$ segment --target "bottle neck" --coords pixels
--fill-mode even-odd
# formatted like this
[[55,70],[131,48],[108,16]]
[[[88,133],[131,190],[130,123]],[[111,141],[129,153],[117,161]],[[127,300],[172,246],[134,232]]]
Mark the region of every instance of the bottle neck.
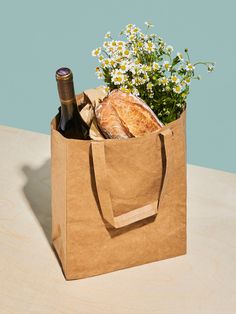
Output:
[[68,103],[61,101],[61,117],[60,126],[62,130],[65,130],[67,122],[73,118],[73,116],[77,109],[77,106],[76,102],[68,102]]

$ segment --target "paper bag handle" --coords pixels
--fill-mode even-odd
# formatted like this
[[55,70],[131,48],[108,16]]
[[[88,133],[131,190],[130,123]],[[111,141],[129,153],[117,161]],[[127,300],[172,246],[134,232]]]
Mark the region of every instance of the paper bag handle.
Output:
[[112,204],[111,197],[109,189],[109,184],[106,164],[105,153],[104,141],[96,142],[91,142],[95,178],[96,182],[96,186],[103,218],[110,223],[113,227],[118,228],[125,226],[143,219],[157,214],[158,209],[166,190],[169,175],[168,174],[173,163],[172,142],[172,131],[169,129],[165,129],[156,136],[160,136],[163,140],[163,143],[166,161],[166,165],[165,170],[163,176],[162,185],[159,196],[158,200],[152,203],[136,209],[130,211],[130,212],[122,214],[118,216],[114,216],[112,208]]

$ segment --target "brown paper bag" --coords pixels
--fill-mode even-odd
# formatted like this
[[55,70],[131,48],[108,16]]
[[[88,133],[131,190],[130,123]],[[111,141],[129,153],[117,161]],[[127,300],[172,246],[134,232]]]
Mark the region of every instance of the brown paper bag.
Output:
[[65,139],[57,130],[57,117],[53,119],[51,126],[52,188],[52,237],[53,245],[61,262],[66,279],[76,279],[100,274],[137,265],[181,255],[186,253],[186,175],[185,132],[186,114],[184,111],[180,118],[164,127],[159,131],[140,137],[121,140],[113,139],[107,139],[102,141]]

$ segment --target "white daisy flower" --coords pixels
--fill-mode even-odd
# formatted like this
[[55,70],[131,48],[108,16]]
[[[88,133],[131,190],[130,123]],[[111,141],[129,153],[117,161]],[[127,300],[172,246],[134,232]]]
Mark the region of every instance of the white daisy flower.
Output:
[[112,78],[112,82],[116,85],[120,85],[124,83],[124,76],[122,75],[116,75],[118,76],[113,76]]
[[137,64],[135,68],[136,71],[138,75],[145,74],[146,74],[146,72],[143,65],[141,64]]
[[160,49],[165,50],[166,46],[167,46],[163,39],[159,37],[158,40],[159,45]]
[[104,78],[103,77],[103,72],[101,68],[100,67],[96,67],[96,69],[95,69],[98,79]]
[[176,85],[173,89],[174,92],[178,94],[181,93],[182,89],[181,85]]
[[103,79],[104,77],[102,72],[100,71],[96,73],[98,74],[97,75],[98,79]]
[[106,93],[109,93],[110,91],[110,89],[107,85],[104,90],[105,90]]
[[132,83],[134,86],[138,86],[141,85],[140,77],[136,77],[132,79]]
[[137,57],[134,62],[134,64],[140,67],[142,66],[141,63],[141,62]]
[[122,53],[124,57],[129,58],[131,55],[131,53],[129,49],[125,48],[125,50],[124,48]]
[[143,23],[149,28],[154,27],[154,24],[153,26],[152,22],[145,21],[147,22]]
[[177,56],[181,62],[182,60],[183,62],[183,54],[179,52],[178,51]]
[[101,67],[104,68],[106,68],[110,66],[111,64],[111,63],[110,59],[104,59],[101,63]]
[[149,81],[149,76],[145,73],[143,76],[142,80],[143,82],[144,83]]
[[110,44],[110,42],[106,41],[103,43],[103,47],[106,48],[108,48]]
[[131,34],[136,34],[140,32],[140,29],[139,28],[135,26],[136,27],[131,28]]
[[168,71],[170,70],[171,66],[169,62],[168,61],[164,61],[163,64],[163,68]]
[[191,78],[190,77],[186,77],[183,82],[187,85],[190,85],[191,81]]
[[152,39],[159,37],[157,35],[153,33],[154,34],[150,34],[149,37],[152,38],[154,38]]
[[154,71],[156,71],[160,69],[160,65],[156,62],[153,62],[152,67]]
[[116,76],[112,77],[112,82],[116,85],[121,85],[123,82],[124,81],[122,76]]
[[123,58],[122,56],[118,55],[114,55],[112,59],[116,64],[118,64],[122,62]]
[[208,64],[208,68],[207,66],[208,72],[213,72],[214,70],[214,66],[216,66],[212,63],[213,64]]
[[187,72],[188,71],[192,71],[196,68],[190,63],[188,63],[185,68]]
[[119,69],[116,69],[112,71],[112,82],[116,85],[121,85],[127,80],[127,76],[122,73]]
[[161,77],[163,78],[159,78],[158,81],[159,84],[162,85],[166,86],[167,85],[169,81],[167,77]]
[[104,60],[104,56],[100,55],[98,59],[100,63],[101,62]]
[[132,94],[135,96],[139,96],[139,92],[137,88],[134,87],[132,90]]
[[92,51],[92,56],[99,56],[101,52],[101,48],[100,47],[95,49]]
[[116,47],[117,46],[117,42],[114,40],[113,39],[110,43],[111,48],[112,47]]
[[113,54],[115,51],[114,47],[110,46],[106,49],[106,50],[108,54]]
[[142,49],[144,45],[142,41],[138,41],[137,43],[137,47],[140,49]]
[[110,61],[110,66],[114,67],[116,65],[116,61],[115,60],[111,58]]
[[114,71],[113,69],[111,73],[113,76],[117,76],[118,74],[118,76],[123,75],[123,72],[118,69],[114,69]]
[[173,47],[171,45],[167,45],[169,46],[166,46],[166,49],[167,53],[171,54],[173,51]]
[[133,47],[132,53],[135,55],[138,55],[139,53],[139,48],[137,47]]
[[126,27],[126,29],[131,29],[135,27],[135,24],[128,24]]
[[125,46],[123,45],[125,45],[125,42],[123,41],[117,41],[117,45]]
[[145,43],[144,46],[145,51],[148,51],[146,52],[151,53],[155,51],[155,44],[150,41],[149,41]]
[[128,37],[128,41],[132,42],[132,41],[136,40],[134,39],[136,38],[134,34],[132,34]]
[[139,68],[139,66],[133,62],[131,63],[130,64],[130,72],[134,75],[138,74]]
[[115,47],[115,51],[121,54],[122,56],[122,53],[124,49],[125,48],[121,45],[117,45],[117,47]]
[[127,61],[122,61],[120,64],[120,70],[123,74],[124,73],[128,71],[130,67]]
[[107,39],[111,38],[111,32],[109,31],[105,34],[104,38]]
[[133,30],[136,26],[133,24],[129,24],[125,27],[125,31],[123,32],[127,35],[130,35],[132,31],[132,28]]
[[125,85],[119,88],[119,89],[124,92],[129,93],[131,93],[131,90]]
[[143,73],[145,73],[149,71],[151,71],[152,67],[151,69],[151,66],[145,64],[141,66],[141,68],[143,71]]
[[180,80],[179,79],[176,75],[172,75],[171,78],[171,82],[174,82],[172,83],[178,84]]
[[148,35],[141,33],[139,34],[141,35],[139,35],[141,39],[145,41],[148,40]]

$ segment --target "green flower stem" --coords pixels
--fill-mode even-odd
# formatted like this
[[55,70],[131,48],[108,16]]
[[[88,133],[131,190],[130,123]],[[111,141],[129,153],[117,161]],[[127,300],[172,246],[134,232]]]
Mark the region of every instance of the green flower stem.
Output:
[[206,62],[200,61],[193,64],[195,66],[199,64],[201,64],[207,66],[209,64],[215,65],[214,64],[214,62]]
[[110,58],[110,57],[106,51],[102,49],[102,52],[105,53],[108,58]]

